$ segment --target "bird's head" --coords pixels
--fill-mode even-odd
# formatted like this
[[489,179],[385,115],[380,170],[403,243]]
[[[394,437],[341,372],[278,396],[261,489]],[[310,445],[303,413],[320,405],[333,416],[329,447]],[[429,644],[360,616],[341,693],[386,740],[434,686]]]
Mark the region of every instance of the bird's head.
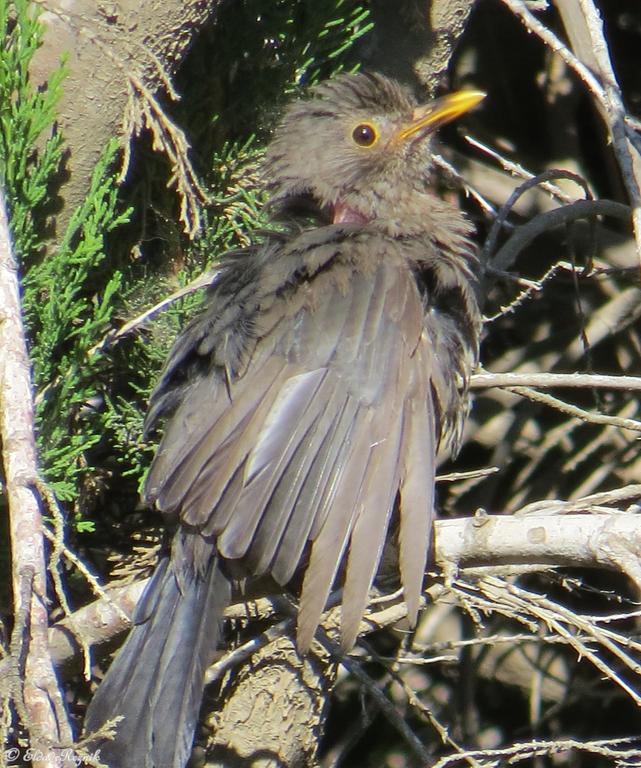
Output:
[[485,96],[480,91],[461,91],[421,105],[406,87],[379,74],[352,74],[339,76],[314,88],[311,98],[293,103],[288,109],[267,151],[266,172],[267,186],[274,202],[287,204],[288,200],[311,198],[334,222],[367,221],[389,215],[401,196],[424,188],[431,164],[431,137],[438,128],[476,106]]

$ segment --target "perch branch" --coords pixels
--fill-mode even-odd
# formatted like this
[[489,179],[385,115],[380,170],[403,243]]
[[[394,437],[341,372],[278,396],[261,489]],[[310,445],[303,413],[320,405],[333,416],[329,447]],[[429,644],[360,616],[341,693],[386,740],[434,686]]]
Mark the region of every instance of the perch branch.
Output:
[[[626,573],[641,590],[641,519],[637,514],[619,514],[604,512],[597,514],[551,514],[560,511],[590,510],[597,502],[602,510],[606,505],[641,497],[641,486],[631,486],[606,494],[601,494],[570,502],[558,502],[560,508],[554,509],[550,500],[547,514],[526,510],[518,517],[499,515],[436,521],[434,547],[436,564],[448,576],[463,568],[484,568],[484,572],[501,571],[510,566],[544,570],[552,566],[564,567],[573,566],[602,567]],[[79,610],[49,630],[52,653],[56,665],[68,664],[78,653],[78,644],[73,642],[73,634],[82,631],[90,645],[108,643],[129,627],[122,613],[130,615],[147,581],[140,581],[126,587],[110,590],[110,601],[100,599]],[[380,610],[371,610],[364,620],[360,631],[368,632],[395,624],[407,615],[400,597],[397,603]],[[238,649],[237,654],[240,659],[294,625],[289,618],[249,645]],[[238,607],[233,607],[226,613],[237,618],[251,615],[244,604],[240,613]],[[230,665],[222,659],[212,670],[209,678],[213,679]]]

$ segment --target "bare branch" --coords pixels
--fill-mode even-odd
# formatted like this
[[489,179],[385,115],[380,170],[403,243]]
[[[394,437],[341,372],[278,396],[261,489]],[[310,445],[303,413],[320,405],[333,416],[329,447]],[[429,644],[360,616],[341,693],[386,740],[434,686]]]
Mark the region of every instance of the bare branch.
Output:
[[13,255],[3,191],[0,190],[0,432],[2,443],[7,495],[9,504],[13,587],[15,616],[24,619],[16,624],[15,632],[21,633],[24,652],[24,703],[28,721],[22,724],[28,729],[33,747],[43,756],[39,766],[60,766],[60,760],[54,745],[71,742],[71,731],[49,653],[47,634],[48,619],[46,586],[47,582],[42,522],[36,485],[38,473],[33,420],[33,408],[29,361],[22,322],[17,265]]
[[641,377],[594,374],[522,373],[493,373],[485,371],[474,374],[471,378],[470,388],[479,389],[494,387],[508,388],[515,387],[550,388],[573,388],[625,390],[635,391],[641,389]]
[[339,647],[330,637],[323,633],[321,643],[337,662],[341,663],[363,687],[372,698],[387,720],[398,732],[411,750],[423,765],[428,765],[431,758],[430,754],[421,741],[397,710],[394,704],[371,678],[360,663],[356,659],[344,654]]
[[116,343],[129,334],[144,325],[159,312],[164,310],[172,304],[188,295],[202,288],[214,285],[220,273],[218,269],[214,267],[200,275],[153,306],[130,320],[121,325],[121,327],[110,332],[97,344],[88,351],[90,355],[103,350]]
[[[464,138],[471,146],[481,151],[498,162],[502,169],[506,171],[511,175],[528,180],[534,179],[535,175],[527,170],[519,163],[507,158],[495,149],[490,147],[486,144],[478,139],[467,134]],[[571,196],[566,193],[558,186],[554,184],[549,180],[541,180],[539,186],[555,199],[562,203],[568,204],[573,202],[577,199]]]
[[598,104],[605,108],[607,102],[605,93],[601,84],[588,67],[581,62],[554,33],[538,20],[530,11],[522,0],[502,0],[530,31],[534,33],[575,72],[586,85],[595,98]]
[[[473,518],[437,521],[435,528],[435,562],[446,573],[452,573],[462,567],[480,567],[494,569],[512,565],[536,566],[540,569],[556,566],[604,567],[622,572],[629,576],[641,592],[641,516],[634,514],[592,514],[552,515],[548,514],[523,517],[479,515]],[[635,496],[640,490],[636,487]]]
[[590,412],[545,393],[541,393],[526,387],[511,387],[507,390],[537,403],[546,405],[579,420],[589,423],[606,425],[638,432],[641,431],[641,422],[633,419],[609,415],[601,413]]
[[[571,180],[583,188],[586,199],[591,200],[592,196],[588,186],[584,179],[576,173],[560,169],[554,169],[535,176],[530,176],[512,192],[508,199],[501,207],[483,247],[482,259],[485,263],[494,251],[498,236],[510,212],[519,198],[529,190],[539,186],[549,191],[551,180],[562,179]],[[491,266],[495,269],[508,269],[512,264],[501,262],[496,257]]]
[[521,0],[502,0],[515,13],[528,29],[536,34],[577,73],[595,99],[595,103],[606,123],[631,204],[632,221],[634,229],[638,256],[641,265],[641,158],[628,137],[626,127],[626,113],[620,89],[611,62],[600,15],[591,0],[578,0],[582,13],[573,15],[573,23],[582,23],[590,41],[590,58],[597,68],[601,81],[594,75],[591,69],[564,45],[559,38],[540,22],[527,8]]
[[603,85],[604,102],[600,111],[606,123],[632,208],[632,219],[637,247],[637,253],[641,267],[641,160],[638,151],[628,137],[626,126],[626,111],[620,87],[616,79],[604,33],[603,22],[592,0],[577,0],[580,11],[573,19],[574,35],[582,33],[586,39],[585,49],[589,58],[589,64],[594,65]]

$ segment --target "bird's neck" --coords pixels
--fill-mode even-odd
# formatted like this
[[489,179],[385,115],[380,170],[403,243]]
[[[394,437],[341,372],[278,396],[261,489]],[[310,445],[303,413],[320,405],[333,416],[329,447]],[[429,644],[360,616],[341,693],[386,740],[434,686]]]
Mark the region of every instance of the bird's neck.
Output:
[[473,230],[469,222],[454,203],[442,199],[428,191],[411,188],[396,189],[394,195],[390,197],[390,190],[386,188],[372,188],[364,194],[360,192],[349,192],[334,202],[330,207],[330,220],[336,224],[343,223],[358,224],[395,237],[414,237],[423,238],[427,235],[430,240],[447,245],[452,241],[453,250],[459,250],[457,242],[466,243]]

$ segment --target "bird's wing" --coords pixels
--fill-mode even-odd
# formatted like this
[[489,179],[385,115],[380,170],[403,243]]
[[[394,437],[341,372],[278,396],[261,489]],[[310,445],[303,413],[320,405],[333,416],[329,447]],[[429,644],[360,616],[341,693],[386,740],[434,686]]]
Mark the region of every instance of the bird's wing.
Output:
[[[346,646],[353,644],[379,560],[399,487],[401,504],[400,550],[401,572],[411,616],[416,616],[426,559],[432,511],[435,444],[434,407],[430,376],[435,362],[423,335],[423,303],[411,272],[398,257],[364,268],[344,260],[314,272],[312,280],[294,291],[267,294],[252,322],[254,344],[242,375],[229,379],[217,372],[198,376],[182,394],[182,401],[166,424],[164,436],[148,480],[147,492],[162,510],[178,511],[182,523],[214,539],[222,557],[243,560],[251,573],[270,572],[279,583],[286,583],[297,568],[307,541],[313,542],[303,585],[298,627],[299,647],[308,648],[344,554],[348,550],[343,603],[343,638]],[[313,259],[323,260],[315,247]]]

